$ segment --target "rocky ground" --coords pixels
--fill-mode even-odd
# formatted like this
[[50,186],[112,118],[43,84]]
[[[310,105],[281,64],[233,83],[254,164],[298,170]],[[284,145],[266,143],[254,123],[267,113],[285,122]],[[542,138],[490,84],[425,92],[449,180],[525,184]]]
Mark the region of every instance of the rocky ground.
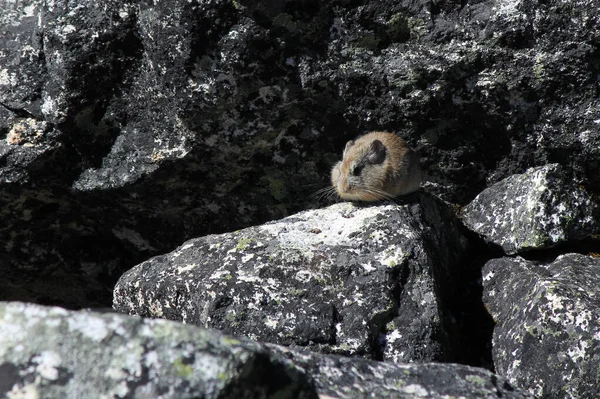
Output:
[[[599,297],[600,243],[600,13],[596,0],[511,0],[285,1],[224,0],[98,1],[0,0],[0,302],[0,397],[340,397],[489,397],[592,398],[600,395]],[[420,154],[426,176],[422,191],[392,203],[334,204],[313,194],[327,186],[330,167],[340,158],[345,141],[370,130],[390,130],[404,137]],[[119,312],[138,316],[97,313],[111,305]]]

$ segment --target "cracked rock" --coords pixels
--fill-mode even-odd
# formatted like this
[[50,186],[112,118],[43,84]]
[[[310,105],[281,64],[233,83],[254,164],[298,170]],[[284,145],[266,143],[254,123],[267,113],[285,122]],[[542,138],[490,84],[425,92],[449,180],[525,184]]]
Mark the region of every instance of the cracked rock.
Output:
[[463,210],[463,221],[467,227],[483,236],[485,240],[502,248],[506,254],[515,254],[530,250],[537,250],[550,248],[562,243],[587,239],[591,238],[600,231],[600,208],[589,194],[570,179],[561,166],[557,164],[550,164],[545,166],[530,169],[523,174],[514,175],[503,180],[484,190],[468,205]]
[[452,359],[449,341],[458,334],[452,317],[444,308],[444,301],[450,296],[461,271],[458,261],[466,246],[450,211],[438,200],[426,194],[418,194],[410,201],[401,205],[359,206],[344,202],[327,208],[302,212],[281,220],[227,234],[206,236],[188,241],[171,253],[153,258],[135,267],[121,277],[114,290],[114,309],[126,313],[171,319],[219,329],[232,334],[284,345],[298,345],[324,352],[390,360],[397,362]]
[[493,355],[496,371],[505,376],[514,384],[527,389],[538,398],[588,398],[597,397],[600,384],[600,329],[600,259],[580,254],[566,254],[547,264],[537,264],[519,257],[494,259],[486,264],[483,271],[484,302],[496,322],[493,337]]

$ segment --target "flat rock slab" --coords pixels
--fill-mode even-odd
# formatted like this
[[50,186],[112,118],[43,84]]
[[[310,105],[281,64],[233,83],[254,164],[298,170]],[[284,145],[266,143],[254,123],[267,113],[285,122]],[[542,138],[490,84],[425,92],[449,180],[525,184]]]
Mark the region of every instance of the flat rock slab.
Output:
[[227,234],[207,236],[189,241],[171,253],[153,258],[135,267],[121,277],[114,290],[114,309],[126,313],[171,319],[218,329],[238,336],[285,345],[298,345],[324,352],[391,360],[396,362],[438,360],[446,354],[448,336],[453,334],[451,322],[445,323],[437,305],[454,285],[446,284],[458,271],[456,263],[466,244],[451,213],[442,202],[427,194],[419,194],[401,205],[356,206],[350,203],[336,204],[328,208],[306,211],[281,220]]
[[453,364],[417,364],[397,365],[359,359],[352,359],[293,351],[281,347],[234,339],[215,331],[164,320],[152,320],[123,315],[68,311],[61,308],[47,307],[32,304],[0,302],[0,397],[9,399],[24,398],[50,399],[61,398],[211,398],[227,399],[250,398],[436,398],[463,397],[520,399],[532,397],[514,388],[504,379],[485,370]]
[[511,176],[484,190],[468,205],[462,210],[463,221],[467,227],[483,236],[486,241],[499,246],[508,254],[514,254],[536,249],[546,249],[565,242],[587,239],[600,232],[600,207],[595,203],[590,195],[569,178],[560,165],[550,164],[545,166],[530,169],[523,174]]
[[489,261],[483,269],[484,291],[484,302],[497,323],[493,337],[493,355],[496,371],[505,376],[512,382],[541,398],[588,398],[599,397],[600,390],[600,259],[578,254],[567,254],[560,256],[551,264],[541,265],[519,258],[502,258]]

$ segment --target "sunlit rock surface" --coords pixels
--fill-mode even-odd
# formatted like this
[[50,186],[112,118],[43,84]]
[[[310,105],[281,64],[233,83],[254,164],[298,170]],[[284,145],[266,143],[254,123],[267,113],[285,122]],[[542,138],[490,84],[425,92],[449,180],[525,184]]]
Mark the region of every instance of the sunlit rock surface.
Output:
[[521,258],[502,258],[489,261],[483,268],[484,302],[496,322],[493,339],[493,355],[496,372],[505,376],[514,384],[528,390],[540,398],[592,398],[597,396],[600,381],[600,259],[580,254],[566,254],[549,263],[532,262]]
[[445,204],[428,194],[419,193],[409,197],[402,203],[364,206],[343,203],[320,209],[303,212],[281,220],[231,233],[208,236],[188,241],[173,252],[153,258],[133,268],[120,279],[114,291],[114,308],[120,312],[177,320],[219,329],[237,335],[280,344],[306,346],[315,350],[402,362],[453,359],[451,341],[459,334],[455,320],[444,304],[457,289],[464,266],[458,262],[466,247],[466,241],[458,229],[458,224]]
[[542,250],[561,244],[591,239],[600,232],[600,208],[591,195],[572,180],[559,164],[551,164],[546,166],[530,169],[522,174],[511,176],[482,191],[472,202],[463,209],[462,218],[466,226],[483,236],[485,240],[500,247],[509,255],[530,250]]

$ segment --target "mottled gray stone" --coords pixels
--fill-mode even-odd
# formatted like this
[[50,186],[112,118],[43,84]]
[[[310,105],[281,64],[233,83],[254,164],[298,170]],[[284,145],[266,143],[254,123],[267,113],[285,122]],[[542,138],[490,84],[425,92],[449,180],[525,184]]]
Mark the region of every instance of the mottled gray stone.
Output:
[[388,359],[396,362],[438,360],[453,358],[449,341],[458,335],[456,321],[444,307],[445,300],[453,295],[462,270],[458,260],[467,246],[450,211],[441,201],[420,192],[403,203],[366,206],[343,203],[320,209],[302,212],[281,220],[227,234],[208,236],[188,241],[171,253],[153,258],[135,267],[123,275],[115,287],[113,307],[118,311],[146,316],[167,318],[219,329],[237,335],[280,344],[306,346],[320,351]]
[[487,398],[491,399],[504,398],[533,398],[533,396],[509,384],[505,379],[486,370],[462,365],[437,363],[410,364],[393,364],[385,362],[376,362],[339,356],[321,356],[305,351],[292,350],[269,344],[269,348],[285,357],[312,375],[321,398],[395,398],[404,399],[427,398]]
[[489,261],[483,269],[484,302],[497,324],[493,336],[493,355],[496,371],[505,376],[514,384],[526,389],[539,398],[596,398],[600,392],[600,259],[580,254],[565,254],[550,263],[536,263],[520,258],[502,258]]
[[566,242],[590,239],[600,231],[600,208],[591,195],[573,181],[559,164],[550,164],[545,166],[530,169],[522,174],[511,176],[481,192],[474,200],[463,209],[462,218],[466,226],[484,237],[486,241],[499,246],[509,255],[530,250],[546,249]]
[[30,304],[0,303],[0,397],[8,399],[103,398],[217,398],[221,399],[256,398],[426,398],[439,399],[451,397],[524,399],[532,397],[510,385],[506,380],[485,370],[453,364],[418,364],[396,365],[364,360],[312,354],[230,337],[215,331],[163,320],[152,320],[116,314],[101,314],[90,312],[76,312]]
[[256,343],[242,341],[211,331],[162,320],[150,320],[111,313],[107,314],[68,311],[61,308],[49,307],[14,302],[0,304],[0,397],[9,399],[24,398],[54,399],[59,398],[178,398],[317,398],[313,383],[304,372],[283,359],[275,357],[265,348]]

